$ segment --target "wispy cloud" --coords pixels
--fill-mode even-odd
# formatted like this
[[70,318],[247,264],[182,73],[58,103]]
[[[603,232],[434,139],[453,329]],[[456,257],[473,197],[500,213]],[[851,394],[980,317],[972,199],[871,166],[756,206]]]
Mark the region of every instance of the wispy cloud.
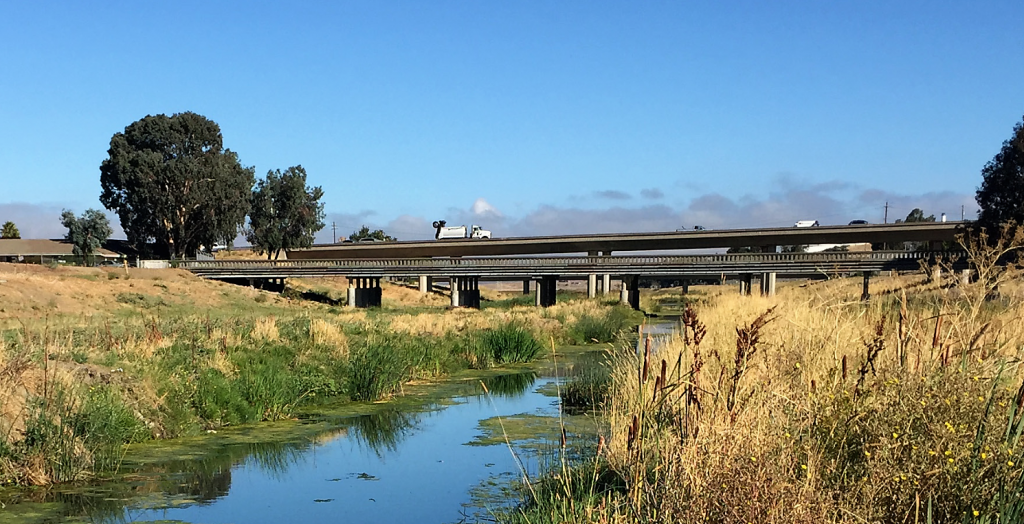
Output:
[[622,191],[614,190],[603,190],[593,192],[593,196],[603,199],[621,201],[628,200],[632,199],[632,196]]
[[640,194],[642,198],[655,200],[660,199],[664,197],[663,191],[657,188],[647,188],[641,190]]

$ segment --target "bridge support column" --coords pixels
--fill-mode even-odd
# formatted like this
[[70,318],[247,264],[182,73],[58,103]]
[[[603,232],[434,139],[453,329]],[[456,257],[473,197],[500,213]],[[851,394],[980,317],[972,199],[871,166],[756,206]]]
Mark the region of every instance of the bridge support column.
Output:
[[861,300],[864,301],[868,301],[870,298],[870,280],[871,272],[863,272],[863,282]]
[[[356,308],[361,308],[380,307],[382,302],[382,290],[380,286],[380,277],[358,277],[350,279],[349,298],[353,298],[352,302]],[[352,288],[353,280],[355,285]]]
[[356,307],[356,286],[355,279],[351,278],[348,278],[348,282],[347,297],[346,307],[352,308]]
[[450,289],[451,307],[455,308],[460,306],[460,278],[453,276],[449,278],[450,282]]
[[762,296],[774,296],[776,287],[776,273],[772,272],[768,273],[762,273],[761,278],[761,292]]
[[966,286],[970,284],[971,280],[971,269],[964,269],[960,271],[960,285]]
[[556,293],[558,277],[556,276],[542,276],[537,282],[537,286],[536,305],[540,307],[548,307],[554,305],[556,302]]
[[681,282],[681,295],[687,295],[689,290],[690,281],[687,279],[682,279]]
[[523,295],[529,295],[530,293],[530,280],[528,279],[524,279],[523,282]]
[[[611,274],[602,274],[602,294],[607,295],[611,293]],[[602,251],[601,256],[607,257],[612,255],[612,251]]]
[[587,298],[595,298],[597,295],[597,274],[588,274],[587,293]]
[[458,306],[479,309],[480,305],[479,277],[460,277],[457,279],[458,285]]
[[538,279],[535,283],[535,307],[542,307],[542,281]]
[[620,291],[620,304],[628,305],[635,310],[640,310],[640,306],[639,277],[635,275],[623,275],[621,278],[622,285]]
[[753,278],[752,274],[746,273],[748,274],[740,274],[740,296],[748,296],[751,294],[751,290]]
[[419,292],[422,294],[427,294],[429,291],[429,277],[425,275],[420,275],[418,285],[419,283]]

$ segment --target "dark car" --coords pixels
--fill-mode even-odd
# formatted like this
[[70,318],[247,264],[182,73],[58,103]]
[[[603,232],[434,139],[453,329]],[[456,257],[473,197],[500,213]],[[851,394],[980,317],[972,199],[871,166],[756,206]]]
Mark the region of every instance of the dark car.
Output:
[[848,225],[868,225],[869,223],[868,221],[864,220],[851,220]]

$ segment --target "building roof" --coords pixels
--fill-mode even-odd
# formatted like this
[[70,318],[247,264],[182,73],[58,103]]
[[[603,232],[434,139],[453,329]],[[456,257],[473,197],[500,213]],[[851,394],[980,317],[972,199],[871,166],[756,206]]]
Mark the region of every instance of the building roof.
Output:
[[[0,239],[0,256],[73,256],[73,244],[64,240],[32,239]],[[94,254],[105,257],[119,257],[117,253],[100,247]]]

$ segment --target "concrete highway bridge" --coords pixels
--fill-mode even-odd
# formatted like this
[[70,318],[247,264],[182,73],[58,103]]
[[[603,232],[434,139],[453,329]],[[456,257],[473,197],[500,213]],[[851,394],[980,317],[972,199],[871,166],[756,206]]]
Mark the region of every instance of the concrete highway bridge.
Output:
[[347,243],[314,246],[308,249],[289,250],[286,257],[290,260],[362,259],[378,259],[568,254],[609,255],[622,252],[687,250],[720,248],[763,247],[762,251],[775,251],[778,246],[822,244],[844,244],[865,243],[894,245],[905,242],[953,243],[963,222],[917,222],[897,224],[771,228],[558,236],[536,237],[385,242]]
[[349,279],[348,304],[358,307],[380,306],[380,279],[387,277],[418,277],[421,293],[431,289],[431,278],[443,278],[450,281],[452,306],[480,307],[479,281],[520,280],[524,282],[524,293],[530,293],[530,282],[534,280],[537,306],[549,306],[555,303],[555,286],[559,279],[587,279],[588,297],[610,292],[612,276],[621,281],[620,300],[639,309],[639,278],[644,277],[663,278],[674,277],[683,280],[736,278],[740,283],[741,293],[750,294],[755,274],[760,281],[761,294],[774,295],[777,274],[792,278],[822,278],[835,275],[856,273],[864,275],[864,298],[868,293],[868,284],[871,273],[886,271],[913,271],[942,259],[955,261],[954,269],[967,268],[963,254],[945,251],[875,251],[853,252],[714,254],[677,256],[612,256],[608,255],[541,257],[506,256],[501,257],[291,259],[278,261],[184,261],[180,266],[201,277],[243,283],[268,282],[280,284],[288,277],[344,276]]

